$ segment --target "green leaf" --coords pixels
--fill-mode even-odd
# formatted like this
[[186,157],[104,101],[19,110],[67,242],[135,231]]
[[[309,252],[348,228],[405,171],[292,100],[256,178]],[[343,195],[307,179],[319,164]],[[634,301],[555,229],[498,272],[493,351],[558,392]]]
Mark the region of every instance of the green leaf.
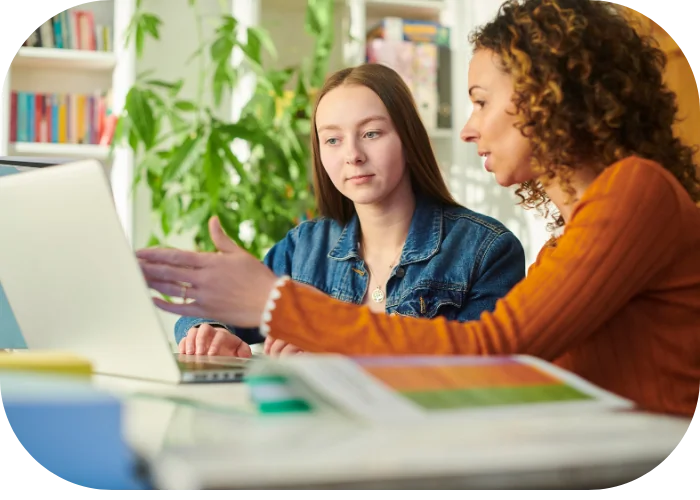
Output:
[[230,39],[235,39],[235,30],[238,25],[238,20],[232,16],[228,15],[222,15],[221,18],[223,22],[216,30],[217,35],[227,35]]
[[160,240],[155,234],[151,234],[150,239],[149,239],[147,244],[145,245],[148,247],[160,246],[161,245],[161,241]]
[[143,52],[144,41],[145,37],[144,30],[141,24],[137,24],[135,30],[135,49],[137,57],[141,59]]
[[163,21],[158,17],[152,14],[148,13],[142,14],[140,23],[143,28],[145,32],[149,33],[154,39],[159,40],[159,28]]
[[139,88],[133,87],[127,94],[125,107],[129,116],[133,129],[144,144],[147,150],[153,146],[156,134],[156,126],[152,108],[144,94]]
[[212,139],[216,148],[223,152],[224,158],[232,167],[240,178],[242,183],[247,184],[247,175],[241,162],[233,153],[229,145],[222,138],[219,134],[220,132],[218,129],[212,132]]
[[261,136],[261,131],[252,128],[242,121],[238,123],[220,126],[218,130],[226,136],[224,140],[228,142],[233,142],[233,140],[237,138],[253,142],[257,142]]
[[156,71],[152,69],[148,69],[141,72],[136,76],[136,80],[139,81],[143,80],[143,79],[152,74]]
[[254,36],[249,36],[246,43],[242,45],[239,41],[237,44],[242,50],[248,58],[254,62],[259,65],[261,64],[261,41]]
[[208,141],[204,161],[204,170],[207,192],[208,192],[212,209],[216,210],[219,204],[219,193],[223,170],[223,161],[217,150],[215,142],[210,135]]
[[318,35],[321,31],[321,23],[318,17],[318,9],[313,0],[308,0],[305,18],[305,30],[312,35]]
[[212,45],[210,50],[210,54],[213,61],[217,62],[224,61],[224,60],[228,61],[234,46],[234,40],[230,36],[226,35],[218,38]]
[[186,137],[183,143],[178,146],[173,150],[170,158],[163,171],[163,182],[166,183],[174,179],[179,179],[188,169],[191,165],[191,154],[198,144],[200,139],[197,135],[191,136],[192,135]]
[[180,207],[180,198],[175,196],[166,196],[162,206],[161,219],[161,223],[164,235],[169,235],[179,217]]
[[189,210],[184,216],[182,226],[183,230],[188,230],[194,227],[206,224],[208,220],[211,213],[209,206],[205,203]]
[[213,88],[212,88],[215,106],[218,106],[221,102],[223,93],[227,88],[229,89],[233,88],[236,74],[229,61],[226,59],[219,63],[214,73],[213,82]]
[[270,56],[276,59],[278,55],[276,49],[268,32],[264,29],[260,27],[252,26],[247,28],[247,38],[249,43],[252,37],[257,40],[257,45],[267,51]]
[[150,86],[163,88],[169,91],[173,95],[177,94],[180,90],[184,83],[184,79],[180,79],[174,82],[168,82],[161,80],[155,79],[153,80],[149,80],[144,83]]
[[174,107],[177,109],[184,111],[195,111],[198,109],[197,108],[196,104],[191,101],[181,100],[179,100],[174,103]]

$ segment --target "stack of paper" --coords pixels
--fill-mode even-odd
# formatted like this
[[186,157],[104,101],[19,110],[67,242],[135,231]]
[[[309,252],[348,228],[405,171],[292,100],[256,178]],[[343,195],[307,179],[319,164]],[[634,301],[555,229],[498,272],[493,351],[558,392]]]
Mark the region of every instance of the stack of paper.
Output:
[[301,355],[283,358],[255,360],[247,377],[253,399],[263,411],[269,407],[296,408],[339,412],[371,420],[418,419],[482,414],[490,417],[515,411],[541,413],[595,411],[632,408],[632,403],[597,387],[571,373],[536,358],[525,356],[497,357],[442,356],[419,357],[376,357],[350,358],[334,355]]

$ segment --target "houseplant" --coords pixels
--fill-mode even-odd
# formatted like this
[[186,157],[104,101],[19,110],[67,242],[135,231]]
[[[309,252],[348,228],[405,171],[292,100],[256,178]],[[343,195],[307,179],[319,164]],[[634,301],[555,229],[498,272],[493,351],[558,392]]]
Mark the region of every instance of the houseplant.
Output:
[[[321,86],[328,69],[328,60],[333,41],[333,0],[307,0],[305,28],[315,39],[315,48],[309,59],[282,70],[265,68],[262,61],[263,50],[274,55],[275,48],[265,31],[258,27],[246,28],[246,42],[239,41],[241,28],[235,18],[223,13],[217,17],[214,38],[203,40],[201,25],[206,20],[200,15],[196,0],[188,0],[197,26],[198,48],[190,59],[198,66],[198,97],[193,100],[182,99],[179,94],[184,80],[166,81],[149,79],[149,74],[140,75],[127,95],[124,112],[118,118],[113,144],[128,144],[135,154],[135,185],[143,180],[149,186],[156,225],[148,245],[165,244],[172,235],[192,234],[194,245],[198,250],[214,250],[206,225],[211,215],[218,215],[225,230],[241,246],[259,257],[303,218],[313,216],[314,203],[309,181],[310,156],[309,133],[313,91]],[[223,94],[235,88],[243,72],[254,72],[256,79],[255,92],[236,122],[216,117],[213,109],[220,104]],[[137,57],[141,57],[145,38],[158,38],[162,22],[155,14],[145,11],[140,0],[127,32],[127,43],[135,43]],[[250,154],[245,158],[235,155],[231,147],[235,139],[248,143]],[[244,54],[243,63],[236,67],[231,64],[231,54],[237,46]],[[206,85],[211,88],[212,103],[204,99]],[[241,227],[248,228],[247,235],[242,234]]]

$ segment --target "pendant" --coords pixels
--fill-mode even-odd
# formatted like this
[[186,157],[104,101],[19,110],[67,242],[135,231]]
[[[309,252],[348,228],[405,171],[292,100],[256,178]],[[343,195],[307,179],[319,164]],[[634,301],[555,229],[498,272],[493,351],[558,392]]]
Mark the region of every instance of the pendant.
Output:
[[384,299],[384,294],[380,287],[376,287],[372,292],[371,296],[373,300],[377,303],[381,303]]

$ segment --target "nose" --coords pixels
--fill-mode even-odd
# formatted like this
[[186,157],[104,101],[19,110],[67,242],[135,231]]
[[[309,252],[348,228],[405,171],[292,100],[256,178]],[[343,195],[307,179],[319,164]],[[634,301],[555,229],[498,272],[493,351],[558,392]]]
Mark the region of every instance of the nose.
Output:
[[365,156],[363,152],[357,145],[355,141],[347,141],[347,147],[345,156],[346,158],[346,163],[350,165],[362,165],[365,161]]
[[476,142],[480,136],[478,132],[474,126],[472,122],[472,118],[470,118],[466,123],[462,129],[460,133],[460,139],[464,142]]

